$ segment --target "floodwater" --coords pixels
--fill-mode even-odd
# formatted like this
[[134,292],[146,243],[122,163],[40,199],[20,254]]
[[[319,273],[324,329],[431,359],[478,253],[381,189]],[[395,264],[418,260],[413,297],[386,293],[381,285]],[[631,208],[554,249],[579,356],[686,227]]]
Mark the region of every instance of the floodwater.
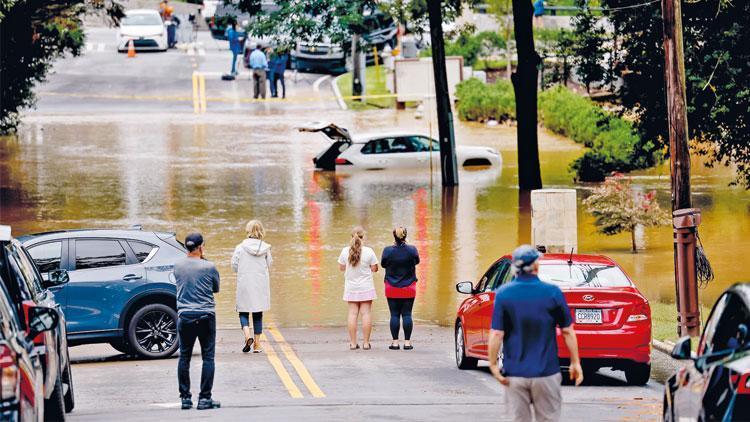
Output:
[[[427,120],[416,120],[411,112],[381,111],[353,113],[334,111],[291,116],[271,111],[252,116],[235,114],[195,117],[187,115],[70,117],[58,116],[30,117],[18,138],[0,140],[0,224],[12,224],[14,234],[83,227],[125,227],[141,223],[146,229],[176,231],[180,237],[193,230],[202,231],[207,241],[207,257],[218,264],[223,284],[218,300],[220,325],[235,325],[234,277],[228,265],[232,250],[244,237],[243,227],[250,218],[262,219],[267,229],[267,241],[273,245],[272,306],[267,319],[283,326],[344,324],[343,278],[335,263],[340,250],[348,243],[351,227],[362,224],[368,231],[367,243],[379,254],[392,240],[390,231],[394,224],[404,224],[421,255],[415,319],[450,325],[461,297],[454,289],[456,281],[477,280],[492,261],[530,239],[530,215],[519,211],[514,128],[485,126],[455,122],[459,144],[491,146],[502,152],[503,168],[460,172],[461,187],[452,195],[442,195],[439,172],[364,172],[346,175],[313,171],[311,158],[328,144],[321,135],[299,133],[293,128],[312,119],[329,119],[356,132],[403,128],[437,131]],[[631,254],[629,234],[608,237],[594,232],[593,219],[580,204],[592,186],[574,185],[566,166],[583,151],[576,144],[541,131],[540,156],[545,187],[573,187],[578,189],[578,235],[580,251],[606,254],[618,261],[651,300],[670,302],[674,299],[671,227],[640,230],[636,238],[645,249]],[[693,183],[694,203],[704,211],[700,235],[718,278],[702,292],[703,301],[711,304],[724,288],[737,281],[749,280],[742,265],[750,251],[750,196],[745,190],[728,186],[732,171],[724,168],[707,170],[695,162]],[[669,175],[667,166],[633,174],[635,187],[657,191],[662,206],[669,208]],[[376,321],[387,321],[381,271],[375,276],[379,297],[374,306]]]

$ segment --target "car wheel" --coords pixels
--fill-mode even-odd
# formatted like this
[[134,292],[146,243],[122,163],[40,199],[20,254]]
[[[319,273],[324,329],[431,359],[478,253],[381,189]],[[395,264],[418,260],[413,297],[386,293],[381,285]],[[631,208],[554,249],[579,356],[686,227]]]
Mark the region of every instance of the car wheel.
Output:
[[473,369],[477,367],[478,360],[475,358],[466,356],[465,348],[464,333],[462,325],[460,321],[456,323],[455,336],[455,351],[457,367],[462,370]]
[[135,354],[134,350],[133,349],[128,343],[123,340],[119,340],[117,341],[113,341],[109,343],[111,347],[112,347],[116,350],[126,355],[131,355]]
[[149,304],[137,311],[130,321],[128,332],[128,340],[135,353],[146,358],[162,358],[170,356],[175,353],[178,347],[177,326],[177,314],[173,308],[162,304]]
[[72,373],[70,366],[70,359],[68,355],[66,368],[63,374],[63,383],[68,386],[65,392],[64,397],[65,412],[69,413],[73,410],[75,406],[74,385]]
[[646,385],[650,377],[651,364],[633,363],[625,369],[625,375],[628,385]]
[[60,369],[57,374],[59,374],[55,381],[54,389],[50,398],[45,400],[44,407],[44,421],[65,421],[65,401],[63,392],[62,373]]

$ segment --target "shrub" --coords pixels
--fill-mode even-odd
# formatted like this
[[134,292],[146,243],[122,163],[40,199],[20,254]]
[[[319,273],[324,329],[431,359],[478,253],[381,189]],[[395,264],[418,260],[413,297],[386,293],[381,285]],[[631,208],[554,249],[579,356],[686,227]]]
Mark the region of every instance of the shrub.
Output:
[[481,122],[493,119],[503,121],[515,118],[515,105],[513,88],[511,83],[506,80],[499,81],[493,84],[486,84],[475,78],[471,78],[458,84],[456,90],[456,95],[459,100],[457,108],[460,119],[464,120]]

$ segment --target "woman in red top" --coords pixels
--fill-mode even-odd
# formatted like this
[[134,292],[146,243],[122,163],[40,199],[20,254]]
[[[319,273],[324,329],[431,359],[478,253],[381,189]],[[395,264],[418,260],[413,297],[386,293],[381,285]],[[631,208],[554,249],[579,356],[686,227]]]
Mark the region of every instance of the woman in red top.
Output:
[[412,310],[416,293],[416,284],[417,280],[415,268],[419,263],[419,255],[416,247],[406,244],[407,230],[402,225],[393,230],[395,244],[385,248],[382,255],[381,264],[385,271],[385,294],[391,314],[390,327],[393,341],[388,349],[395,350],[400,350],[399,336],[402,320],[404,332],[404,350],[413,350],[410,339],[413,327]]

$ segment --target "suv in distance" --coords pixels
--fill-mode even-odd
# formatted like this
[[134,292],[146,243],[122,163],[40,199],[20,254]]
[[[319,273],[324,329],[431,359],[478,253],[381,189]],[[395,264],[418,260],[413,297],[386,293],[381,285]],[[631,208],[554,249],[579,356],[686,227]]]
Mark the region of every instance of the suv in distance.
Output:
[[83,344],[107,342],[122,353],[139,355],[146,358],[161,358],[171,356],[178,348],[177,332],[176,293],[173,271],[174,262],[186,255],[186,250],[176,239],[174,233],[144,231],[139,229],[123,230],[92,229],[56,231],[23,236],[19,239],[26,248],[44,277],[59,269],[67,271],[69,282],[58,287],[55,294],[65,313],[68,341],[71,346]]

